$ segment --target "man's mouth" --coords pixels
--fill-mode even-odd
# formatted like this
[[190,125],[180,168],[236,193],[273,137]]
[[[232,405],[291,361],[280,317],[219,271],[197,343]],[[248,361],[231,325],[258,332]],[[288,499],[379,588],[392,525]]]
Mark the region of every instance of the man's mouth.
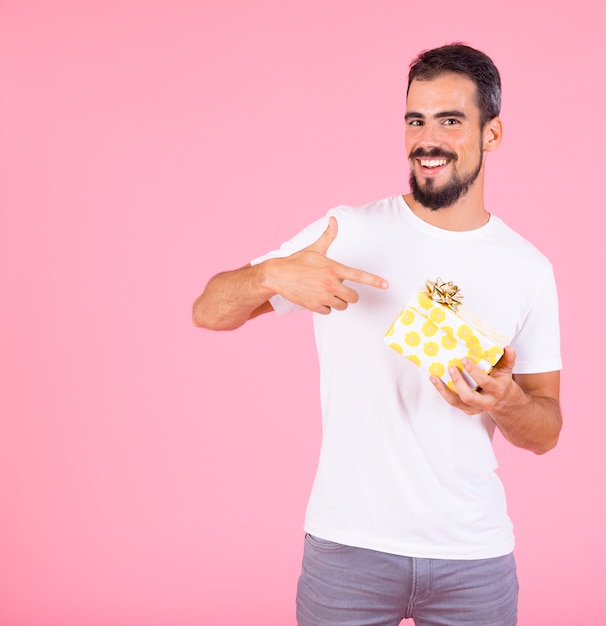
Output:
[[440,149],[426,150],[418,148],[410,152],[409,159],[416,161],[416,168],[419,174],[428,177],[432,177],[439,176],[443,171],[447,170],[448,166],[457,158],[455,154]]
[[443,158],[439,159],[429,159],[425,158],[425,159],[421,158],[420,161],[421,166],[425,168],[434,168],[443,166],[448,163],[448,159]]
[[449,165],[452,161],[452,159],[444,157],[424,157],[416,157],[417,166],[417,170],[420,175],[431,178],[437,177],[447,170]]

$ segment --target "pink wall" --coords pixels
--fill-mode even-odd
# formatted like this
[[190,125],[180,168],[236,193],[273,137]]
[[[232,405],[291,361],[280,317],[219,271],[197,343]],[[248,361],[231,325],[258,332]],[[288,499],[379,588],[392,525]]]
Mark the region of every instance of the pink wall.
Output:
[[604,204],[597,187],[604,184],[604,22],[598,1],[535,3],[512,0],[496,8],[484,1],[324,0],[126,0],[0,1],[0,626],[286,626],[294,624],[294,594],[301,553],[303,513],[317,458],[319,435],[317,368],[308,314],[282,319],[267,316],[230,335],[195,330],[190,321],[191,304],[213,272],[247,263],[337,203],[359,203],[407,190],[402,117],[407,64],[419,50],[460,39],[487,51],[501,68],[504,86],[505,143],[489,160],[488,206],[552,257],[559,281],[565,366],[562,395],[566,423],[559,448],[541,458],[496,442],[517,533],[521,591],[520,626],[602,625],[606,602],[602,587],[606,415],[602,403],[605,340],[599,310],[580,309],[602,295],[605,263],[603,228],[597,226]]

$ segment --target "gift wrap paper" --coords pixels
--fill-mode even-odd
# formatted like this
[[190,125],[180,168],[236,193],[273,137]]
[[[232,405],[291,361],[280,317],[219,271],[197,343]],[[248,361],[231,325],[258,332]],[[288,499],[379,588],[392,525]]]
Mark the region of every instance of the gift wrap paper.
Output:
[[440,378],[455,392],[454,386],[448,373],[448,368],[455,366],[460,369],[465,379],[471,387],[476,389],[477,385],[464,370],[461,359],[466,357],[475,362],[487,374],[501,357],[508,342],[506,337],[498,333],[488,324],[462,306],[458,306],[456,312],[443,304],[433,301],[426,291],[414,294],[388,330],[385,336],[385,343],[414,363]]

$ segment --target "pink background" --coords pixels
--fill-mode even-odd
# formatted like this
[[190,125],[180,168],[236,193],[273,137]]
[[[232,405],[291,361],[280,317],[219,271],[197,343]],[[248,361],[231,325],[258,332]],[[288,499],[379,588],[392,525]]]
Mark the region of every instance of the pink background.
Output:
[[535,3],[511,0],[496,8],[483,0],[408,2],[401,0],[206,0],[62,0],[0,0],[0,626],[285,626],[294,625],[294,597],[302,547],[302,520],[317,458],[320,433],[316,362],[309,314],[262,318],[234,333],[210,333],[191,326],[191,303],[214,272],[240,265],[271,248],[337,203],[360,203],[408,190],[402,121],[407,64],[419,50],[460,39],[489,52],[503,73],[505,141],[488,163],[488,207],[541,248],[555,264],[561,300],[564,429],[558,449],[541,458],[496,441],[517,535],[521,626],[602,625],[606,599],[602,589],[606,420],[601,399],[604,382],[604,322],[595,304],[604,292],[603,197],[597,196],[604,183],[604,20],[599,1]]

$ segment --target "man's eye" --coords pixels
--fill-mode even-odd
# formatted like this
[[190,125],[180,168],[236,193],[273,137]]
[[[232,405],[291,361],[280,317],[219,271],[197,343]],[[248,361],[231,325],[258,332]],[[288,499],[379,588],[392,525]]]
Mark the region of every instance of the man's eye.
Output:
[[459,123],[459,122],[457,119],[453,118],[449,118],[444,120],[444,125],[455,125]]
[[413,119],[409,121],[409,125],[414,126],[422,126],[423,124],[422,120],[414,119]]

